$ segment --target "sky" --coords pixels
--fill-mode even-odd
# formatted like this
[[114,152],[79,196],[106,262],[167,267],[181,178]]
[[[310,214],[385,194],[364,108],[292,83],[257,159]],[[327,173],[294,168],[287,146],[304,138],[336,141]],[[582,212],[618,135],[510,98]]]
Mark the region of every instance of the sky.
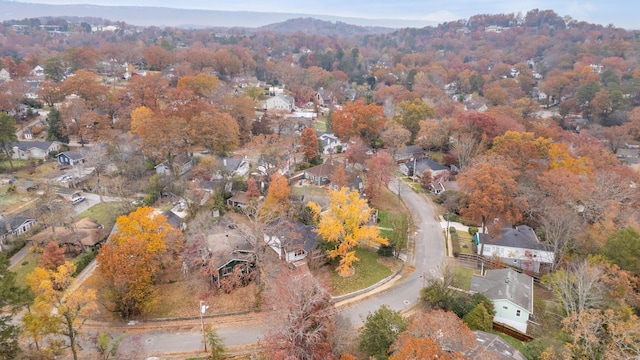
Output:
[[636,0],[474,0],[332,0],[310,1],[272,0],[243,0],[237,1],[219,0],[40,0],[18,0],[18,2],[25,2],[63,5],[78,5],[82,4],[124,6],[150,6],[191,9],[270,12],[319,15],[327,15],[373,19],[397,19],[433,21],[438,23],[467,18],[476,14],[525,13],[532,9],[553,10],[560,16],[568,15],[576,20],[605,25],[611,24],[628,29],[640,29],[640,22],[637,17],[640,12],[640,1]]

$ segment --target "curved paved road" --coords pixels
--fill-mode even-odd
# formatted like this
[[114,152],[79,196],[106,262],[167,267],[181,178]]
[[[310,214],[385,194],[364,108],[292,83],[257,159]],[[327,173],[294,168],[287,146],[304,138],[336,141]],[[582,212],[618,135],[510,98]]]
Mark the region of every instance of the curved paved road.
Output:
[[376,311],[381,305],[385,304],[394,310],[401,311],[415,304],[419,299],[420,289],[424,286],[426,278],[438,276],[445,257],[445,248],[442,228],[433,211],[432,206],[423,196],[414,192],[405,184],[401,181],[394,181],[388,187],[397,194],[399,183],[401,197],[412,214],[416,229],[415,236],[415,251],[411,262],[404,266],[414,265],[416,270],[411,273],[404,271],[406,278],[401,279],[397,284],[387,291],[341,310],[341,314],[351,321],[353,325],[358,326],[362,325],[368,313]]
[[[338,312],[354,326],[361,326],[369,312],[375,311],[384,303],[392,309],[400,311],[408,309],[418,301],[420,289],[425,285],[425,277],[438,276],[445,257],[445,248],[441,225],[436,219],[430,202],[421,195],[415,193],[404,183],[400,182],[401,196],[407,206],[412,213],[416,229],[415,236],[415,250],[414,255],[406,266],[415,265],[415,270],[411,272],[404,271],[405,275],[385,292],[375,294],[350,306],[340,308]],[[190,352],[197,351],[203,347],[201,331],[192,324],[189,329],[173,330],[167,329],[163,330],[161,325],[153,330],[142,330],[136,346],[143,344],[144,352],[149,355],[176,352]],[[247,319],[234,323],[220,323],[220,319],[213,318],[205,319],[205,324],[210,324],[216,328],[218,333],[224,340],[226,346],[247,346],[256,343],[268,327],[266,323],[248,314]],[[397,193],[398,182],[391,182],[390,189]]]

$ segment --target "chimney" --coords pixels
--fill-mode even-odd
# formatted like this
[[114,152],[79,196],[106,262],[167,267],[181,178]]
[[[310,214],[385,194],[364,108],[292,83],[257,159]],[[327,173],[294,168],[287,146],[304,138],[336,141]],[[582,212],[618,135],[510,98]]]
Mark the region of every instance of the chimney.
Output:
[[227,159],[225,158],[223,158],[223,164],[226,168],[227,164]]

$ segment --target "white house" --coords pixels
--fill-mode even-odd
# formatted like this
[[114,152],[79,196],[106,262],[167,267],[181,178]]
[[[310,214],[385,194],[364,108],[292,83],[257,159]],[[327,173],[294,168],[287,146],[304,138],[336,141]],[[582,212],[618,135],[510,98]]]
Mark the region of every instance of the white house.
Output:
[[318,138],[322,145],[323,149],[323,154],[325,155],[338,153],[338,148],[343,152],[347,150],[348,146],[348,143],[342,143],[339,138],[332,133],[322,133]]
[[5,69],[3,68],[4,69],[0,69],[0,82],[10,81],[12,80],[11,77],[10,73]]
[[18,236],[23,234],[29,230],[33,227],[35,223],[35,219],[32,218],[23,213],[24,214],[19,214],[5,218],[0,218],[0,251],[2,251],[3,246],[7,245],[5,240],[9,237],[13,237]]
[[43,66],[37,65],[31,71],[31,75],[34,76],[43,76],[45,75]]
[[281,218],[268,225],[264,232],[264,242],[275,251],[279,258],[284,260],[288,263],[294,262],[302,260],[310,254],[316,246],[317,242],[316,238],[317,234],[313,231],[314,227],[302,224],[302,223],[284,218]]
[[525,274],[521,274],[510,268],[505,269],[487,270],[485,276],[477,275],[473,275],[471,286],[471,291],[481,293],[493,302],[495,313],[493,321],[507,325],[514,328],[522,333],[526,333],[528,321],[533,312],[533,278]]
[[264,109],[269,110],[286,110],[291,111],[294,106],[294,98],[290,96],[281,95],[277,95],[266,100],[264,105]]
[[28,160],[29,159],[46,159],[49,155],[50,152],[56,152],[60,151],[62,144],[57,141],[22,141],[17,143],[12,143],[12,148],[13,152],[12,157],[14,159]]
[[538,273],[540,270],[541,265],[554,263],[555,255],[553,249],[549,249],[540,242],[532,228],[525,225],[521,225],[514,228],[509,227],[501,229],[501,234],[494,236],[478,233],[474,237],[474,241],[477,246],[477,253],[487,258],[497,257],[507,264],[513,266]]

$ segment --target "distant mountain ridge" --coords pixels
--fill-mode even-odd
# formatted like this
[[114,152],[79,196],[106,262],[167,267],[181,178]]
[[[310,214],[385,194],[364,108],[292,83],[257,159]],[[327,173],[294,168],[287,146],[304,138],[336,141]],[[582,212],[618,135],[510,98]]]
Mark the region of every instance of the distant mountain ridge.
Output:
[[[14,2],[5,0],[0,0],[0,21],[11,20],[20,20],[26,18],[73,16],[78,17],[97,17],[113,21],[122,21],[133,25],[162,27],[166,26],[187,28],[224,27],[237,27],[256,28],[286,21],[291,19],[306,18],[312,17],[321,20],[374,28],[373,33],[378,32],[383,27],[392,28],[421,27],[438,24],[435,22],[412,20],[384,19],[369,19],[307,14],[300,14],[232,11],[202,10],[179,9],[156,7],[114,6],[80,5],[56,5]],[[300,26],[295,21],[291,26]],[[321,28],[328,27],[315,24]],[[357,31],[355,28],[348,31]]]
[[381,34],[393,32],[395,29],[387,27],[359,26],[345,23],[340,21],[336,22],[321,20],[313,18],[298,18],[287,20],[283,22],[262,26],[259,29],[285,33],[296,32],[304,32],[319,35],[338,35],[345,36],[352,35],[375,34]]

